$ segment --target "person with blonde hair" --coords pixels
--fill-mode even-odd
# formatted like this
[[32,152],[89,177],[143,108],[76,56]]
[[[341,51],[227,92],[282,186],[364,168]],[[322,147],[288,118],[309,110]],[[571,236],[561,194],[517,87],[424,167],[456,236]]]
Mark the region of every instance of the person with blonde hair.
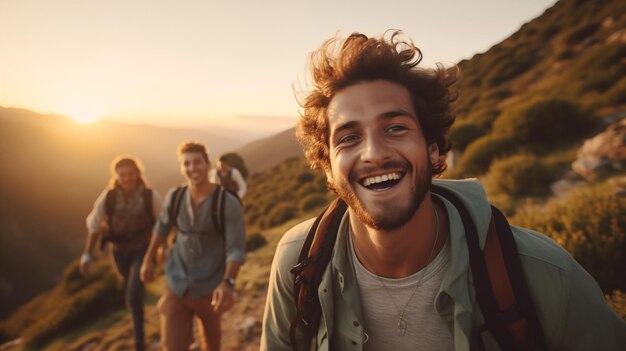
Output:
[[125,299],[127,306],[131,310],[134,330],[135,349],[141,351],[145,349],[144,324],[144,307],[143,302],[144,288],[140,278],[140,267],[149,244],[153,227],[161,208],[161,197],[158,191],[150,188],[143,174],[143,166],[139,160],[129,155],[122,155],[115,158],[111,164],[111,178],[108,187],[97,197],[92,210],[87,217],[86,222],[88,234],[86,244],[80,260],[80,270],[85,275],[89,274],[94,257],[93,253],[99,240],[102,248],[109,242],[113,249],[113,256],[118,272],[123,276],[125,291]]

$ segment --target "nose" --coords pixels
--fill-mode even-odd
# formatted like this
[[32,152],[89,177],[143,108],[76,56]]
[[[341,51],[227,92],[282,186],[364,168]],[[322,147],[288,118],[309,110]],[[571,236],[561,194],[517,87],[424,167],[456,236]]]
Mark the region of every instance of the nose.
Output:
[[376,135],[375,133],[371,133],[364,136],[365,139],[363,143],[364,149],[361,155],[361,160],[366,163],[380,164],[392,157],[391,156],[391,148],[387,145],[383,136]]

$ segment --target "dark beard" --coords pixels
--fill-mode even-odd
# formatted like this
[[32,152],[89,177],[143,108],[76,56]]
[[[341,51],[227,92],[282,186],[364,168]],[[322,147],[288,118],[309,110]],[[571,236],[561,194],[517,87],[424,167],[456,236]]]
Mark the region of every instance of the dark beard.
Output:
[[[408,206],[393,204],[386,206],[385,211],[379,211],[379,213],[373,213],[369,212],[358,198],[354,190],[350,185],[359,178],[356,171],[351,172],[349,179],[349,184],[342,182],[335,187],[338,194],[348,205],[353,211],[359,220],[367,226],[377,230],[387,231],[399,228],[406,224],[413,216],[430,190],[430,186],[432,181],[432,166],[428,153],[426,153],[428,166],[416,175],[415,182],[411,189],[412,197],[411,195]],[[375,170],[381,170],[402,169],[406,172],[405,177],[409,174],[412,169],[411,165],[406,162],[394,161],[387,161]],[[372,169],[368,168],[363,168],[357,172],[363,174],[372,173]]]

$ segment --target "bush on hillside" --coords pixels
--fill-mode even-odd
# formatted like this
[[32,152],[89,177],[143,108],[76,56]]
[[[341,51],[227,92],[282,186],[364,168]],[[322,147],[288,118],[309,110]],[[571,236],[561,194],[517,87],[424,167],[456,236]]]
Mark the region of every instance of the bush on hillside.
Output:
[[592,47],[584,51],[581,58],[570,68],[568,80],[571,82],[578,83],[580,92],[585,93],[593,91],[603,92],[609,89],[622,78],[626,75],[626,63],[623,59],[626,55],[626,44],[611,45]]
[[612,308],[625,322],[626,320],[626,293],[620,290],[616,290],[611,294],[606,294],[607,301]]
[[483,87],[494,87],[511,80],[525,72],[541,60],[541,56],[530,46],[526,45],[527,46],[520,46],[515,49],[514,59],[502,60],[496,60],[494,65],[488,72],[483,82]]
[[302,171],[297,177],[297,183],[301,185],[302,184],[304,184],[314,180],[315,178],[315,176],[311,171],[307,170],[306,171]]
[[621,267],[626,267],[626,197],[615,196],[615,186],[610,184],[603,185],[575,192],[561,200],[552,200],[547,205],[540,207],[522,207],[511,220],[513,224],[532,229],[544,233],[552,238],[570,252],[573,256],[598,282],[604,292],[611,292],[616,289],[626,291],[626,275],[621,271]]
[[246,252],[251,252],[256,250],[266,245],[267,245],[267,241],[265,237],[259,232],[248,235],[246,238]]
[[450,131],[448,137],[452,145],[451,147],[462,151],[471,143],[475,140],[482,136],[486,134],[486,130],[482,126],[472,123],[461,123],[463,124],[454,125]]
[[495,122],[494,127],[495,132],[508,135],[525,145],[541,148],[566,144],[579,140],[590,133],[597,125],[597,121],[584,112],[576,105],[570,102],[556,99],[549,99],[521,106],[503,113]]
[[587,24],[583,24],[568,31],[564,36],[565,45],[569,46],[573,45],[578,44],[585,39],[596,33],[599,28],[601,27],[599,23],[591,23]]
[[610,105],[617,105],[626,104],[626,75],[621,80],[611,87],[611,89],[607,91],[604,95],[605,104]]
[[310,194],[301,199],[299,205],[300,211],[305,213],[317,208],[321,207],[325,205],[329,202],[326,196],[322,194]]
[[529,154],[524,153],[494,161],[490,167],[485,185],[489,193],[503,193],[517,199],[525,197],[542,197],[550,195],[550,190],[549,185],[555,180],[555,175],[548,167],[535,157]]
[[282,224],[291,219],[295,218],[299,210],[293,205],[284,202],[280,202],[270,210],[265,220],[262,224],[262,228],[270,228]]
[[0,324],[1,333],[14,338],[18,336],[24,338],[27,349],[40,349],[51,340],[59,335],[65,335],[73,331],[78,327],[99,317],[100,314],[114,309],[120,309],[124,307],[123,283],[108,260],[98,260],[90,273],[81,284],[78,274],[78,261],[73,262],[66,270],[62,282],[53,290],[38,297],[34,300],[21,307],[7,320]]
[[518,144],[511,137],[489,134],[476,140],[468,146],[462,155],[457,165],[451,171],[451,177],[455,178],[460,177],[470,177],[484,174],[488,169],[491,162],[497,158],[505,156],[514,153],[518,150]]

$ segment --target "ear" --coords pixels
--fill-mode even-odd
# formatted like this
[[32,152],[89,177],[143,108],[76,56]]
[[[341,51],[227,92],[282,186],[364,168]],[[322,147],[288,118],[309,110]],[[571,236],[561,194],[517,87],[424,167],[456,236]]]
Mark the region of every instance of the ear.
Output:
[[439,150],[438,146],[436,142],[432,142],[434,143],[429,144],[428,149],[429,156],[433,167],[439,162],[440,157]]

